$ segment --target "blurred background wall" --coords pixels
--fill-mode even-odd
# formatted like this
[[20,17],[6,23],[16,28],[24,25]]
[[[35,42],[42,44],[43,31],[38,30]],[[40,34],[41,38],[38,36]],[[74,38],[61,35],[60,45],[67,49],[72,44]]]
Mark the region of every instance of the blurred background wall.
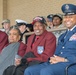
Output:
[[[76,4],[76,0],[0,0],[0,25],[2,21],[2,20],[6,19],[10,19],[11,21],[11,25],[15,25],[15,19],[22,19],[28,22],[29,23],[31,23],[33,18],[36,16],[47,16],[49,14],[62,13],[61,8],[61,6],[65,3],[69,3]],[[1,29],[1,24],[0,27]]]

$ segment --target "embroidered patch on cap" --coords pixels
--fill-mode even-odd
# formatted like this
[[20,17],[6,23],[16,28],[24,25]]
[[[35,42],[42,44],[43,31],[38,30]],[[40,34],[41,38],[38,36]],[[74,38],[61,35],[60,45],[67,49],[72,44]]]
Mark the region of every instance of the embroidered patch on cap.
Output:
[[67,10],[69,9],[69,5],[67,3],[65,6],[66,11]]

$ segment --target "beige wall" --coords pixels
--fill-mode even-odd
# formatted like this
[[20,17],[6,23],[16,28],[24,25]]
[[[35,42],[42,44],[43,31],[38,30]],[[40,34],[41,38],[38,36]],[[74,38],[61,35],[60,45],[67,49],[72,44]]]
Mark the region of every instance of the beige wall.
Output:
[[[61,10],[61,6],[65,3],[69,3],[76,4],[76,0],[7,0],[7,4],[6,2],[7,6],[6,10],[5,8],[6,14],[5,12],[6,16],[5,14],[4,19],[7,18],[11,20],[11,24],[14,25],[15,23],[15,19],[21,19],[25,20],[30,23],[32,21],[33,17],[38,16],[42,16],[40,15],[45,16],[46,16],[51,13],[62,13]],[[3,15],[2,8],[2,1],[4,0],[0,0],[1,1],[0,4],[1,14],[0,15],[1,19],[0,22],[3,18],[2,13]]]
[[1,22],[2,24],[3,19],[7,18],[7,0],[0,0],[0,29],[2,27]]
[[[3,18],[3,0],[0,0],[0,23],[2,22]],[[1,24],[0,25],[1,28]]]

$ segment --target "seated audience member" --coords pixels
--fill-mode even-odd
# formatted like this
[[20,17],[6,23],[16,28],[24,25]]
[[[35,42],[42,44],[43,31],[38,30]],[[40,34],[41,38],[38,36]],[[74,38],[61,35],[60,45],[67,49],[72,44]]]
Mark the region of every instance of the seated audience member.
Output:
[[[18,28],[12,27],[9,29],[8,36],[9,44],[6,45],[3,49],[0,55],[0,75],[2,75],[2,73],[4,70],[6,68],[11,65],[14,65],[15,60],[14,62],[16,56],[17,57],[23,57],[25,53],[26,49],[26,44],[23,44],[20,40],[19,42],[20,38],[20,32]],[[5,38],[7,38],[6,36]]]
[[0,40],[0,53],[1,53],[3,48],[4,48],[7,43],[8,45],[8,35],[4,32],[0,31],[0,37],[1,35]]
[[[40,64],[41,65],[31,66],[33,67],[28,67],[25,71],[24,75],[66,75],[66,71],[65,71],[67,66],[72,63],[75,63],[76,61],[76,5],[70,4],[65,4],[62,6],[62,10],[64,14],[64,20],[63,18],[64,24],[68,29],[65,33],[60,36],[59,39],[58,45],[56,49],[55,55],[52,56],[48,62]],[[68,73],[70,74],[68,75],[76,75],[76,66],[70,68]]]
[[[63,17],[61,14],[56,14],[54,15],[53,16],[53,26],[54,24],[53,28],[55,28],[55,29],[64,27],[63,23],[62,25]],[[61,34],[65,32],[64,30],[60,31],[55,31],[53,32],[57,39],[57,43],[58,41],[58,39]]]
[[54,28],[56,28],[63,27],[62,23],[63,19],[63,16],[62,15],[58,13],[59,14],[54,14],[53,16],[53,20]]
[[[27,25],[27,22],[23,20],[18,19],[17,18],[16,23],[21,33],[21,37],[20,40],[23,41],[23,35],[28,32],[30,32],[30,30]],[[27,44],[27,40],[29,36],[26,36],[26,42]]]
[[[44,62],[49,58],[49,54],[47,53],[51,53],[50,57],[52,54],[53,56],[54,50],[55,52],[56,43],[56,39],[54,35],[50,32],[47,32],[46,29],[46,22],[44,18],[40,16],[38,16],[33,19],[33,24],[34,34],[30,36],[28,40],[29,40],[27,44],[27,48],[26,52],[30,52],[31,51],[35,54],[36,58],[30,58],[27,59],[29,62],[33,60],[34,59],[34,60],[38,60]],[[51,48],[50,46],[51,44]]]
[[[46,31],[46,22],[44,18],[39,16],[37,17],[35,17],[33,21],[33,24],[34,34],[31,35],[28,39],[26,53],[24,57],[22,58],[21,63],[21,64],[16,67],[15,71],[14,70],[14,66],[12,69],[12,65],[10,68],[6,69],[3,75],[11,75],[13,70],[15,72],[13,74],[16,75],[23,75],[24,71],[26,67],[38,64],[42,63],[47,61],[49,57],[53,55],[55,51],[56,45],[56,39],[54,35],[50,32]],[[26,61],[26,65],[22,65],[20,65],[24,63],[25,64]]]
[[52,18],[53,20],[53,14],[49,14],[51,15],[48,15],[46,20],[47,24],[46,30],[54,28],[53,27],[53,23]]
[[2,26],[3,28],[6,33],[8,33],[9,30],[11,25],[10,24],[10,20],[9,19],[5,19],[4,21],[3,19]]

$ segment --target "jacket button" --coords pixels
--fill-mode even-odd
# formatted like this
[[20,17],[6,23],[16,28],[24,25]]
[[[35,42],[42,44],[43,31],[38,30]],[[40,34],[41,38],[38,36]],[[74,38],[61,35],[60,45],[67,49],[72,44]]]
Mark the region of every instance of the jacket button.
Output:
[[66,47],[63,46],[62,48],[64,49]]
[[60,53],[63,54],[63,52]]

